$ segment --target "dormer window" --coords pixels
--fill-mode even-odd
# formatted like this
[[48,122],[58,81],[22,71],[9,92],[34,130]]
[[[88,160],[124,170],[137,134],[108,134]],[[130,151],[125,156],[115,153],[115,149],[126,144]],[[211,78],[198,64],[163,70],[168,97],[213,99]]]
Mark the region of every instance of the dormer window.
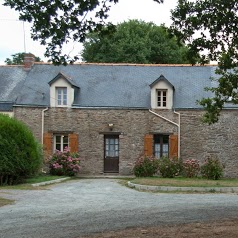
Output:
[[56,77],[49,82],[50,88],[50,106],[53,107],[71,107],[74,103],[76,97],[77,99],[79,92],[80,88],[77,85],[71,78],[67,76],[62,73],[59,73]]
[[154,109],[172,109],[173,105],[173,100],[174,88],[172,84],[162,75],[157,79],[151,84],[150,83],[151,91],[151,108]]
[[158,98],[157,102],[157,106],[160,108],[166,108],[167,106],[167,90],[157,90],[157,100]]
[[58,106],[67,106],[67,87],[56,87],[57,103]]

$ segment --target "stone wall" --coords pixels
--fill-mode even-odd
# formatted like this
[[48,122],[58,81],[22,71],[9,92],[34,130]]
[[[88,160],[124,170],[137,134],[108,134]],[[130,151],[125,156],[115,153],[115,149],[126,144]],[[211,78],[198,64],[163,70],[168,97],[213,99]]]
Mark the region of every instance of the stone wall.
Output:
[[32,131],[37,140],[41,143],[42,141],[42,110],[45,109],[41,107],[35,108],[37,107],[14,107],[13,112],[14,110],[14,117],[19,120],[23,121]]
[[[71,131],[79,134],[79,154],[82,159],[81,166],[81,172],[89,174],[98,174],[103,173],[104,167],[104,134],[111,133],[108,124],[113,123],[114,125],[112,133],[119,133],[119,145],[120,149],[119,158],[119,173],[122,175],[131,173],[134,163],[139,156],[143,154],[144,150],[144,135],[151,133],[172,133],[177,134],[177,127],[153,114],[147,110],[127,110],[91,109],[93,110],[85,109],[49,108],[49,110],[45,112],[45,132],[51,132],[55,133],[59,132]],[[41,110],[36,109],[32,110],[28,108],[21,108],[17,107],[15,116],[25,122],[32,130],[37,137],[39,137],[41,126]],[[161,112],[162,116],[167,116],[177,123],[178,116],[171,111]]]
[[[108,125],[110,123],[114,124],[113,132],[119,133],[119,140],[120,151],[119,158],[119,169],[120,174],[130,174],[136,159],[143,154],[144,146],[144,138],[145,134],[154,133],[172,133],[177,134],[177,127],[153,114],[146,110],[132,110],[84,109],[50,108],[45,113],[45,132],[58,132],[71,131],[79,134],[79,152],[82,159],[82,173],[95,174],[103,173],[104,161],[104,134],[110,132]],[[214,155],[218,157],[225,166],[225,177],[238,177],[238,111],[234,110],[227,110],[223,112],[218,123],[210,126],[202,123],[201,118],[203,112],[200,110],[180,110],[181,116],[181,159],[198,159],[202,164],[208,155]],[[41,117],[43,108],[37,108],[15,107],[14,114],[16,118],[21,120],[29,126],[39,141],[41,141],[41,135],[42,131],[41,124],[42,120]],[[156,111],[158,113],[178,124],[178,116],[171,111]]]
[[202,164],[208,156],[215,156],[219,158],[221,162],[225,165],[225,177],[238,177],[238,110],[224,110],[221,115],[219,122],[212,125],[208,125],[201,122],[201,119],[203,112],[198,110],[189,110],[187,111],[180,111],[181,115],[181,158],[185,160],[186,159],[198,159]]

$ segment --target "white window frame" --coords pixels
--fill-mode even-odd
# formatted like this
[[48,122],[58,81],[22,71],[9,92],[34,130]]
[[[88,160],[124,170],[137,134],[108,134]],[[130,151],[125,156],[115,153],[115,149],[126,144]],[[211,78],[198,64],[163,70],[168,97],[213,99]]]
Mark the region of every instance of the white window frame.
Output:
[[[166,89],[157,89],[156,92],[156,97],[157,101],[156,101],[158,109],[159,108],[167,108],[168,104],[168,90]],[[160,96],[160,100],[159,102],[159,98]],[[165,97],[165,101],[164,98],[164,96]],[[164,105],[165,102],[165,107]],[[165,92],[165,96],[164,95]],[[159,104],[160,102],[160,106]]]
[[[60,149],[58,149],[59,151],[63,151],[66,146],[69,147],[69,135],[65,134],[54,134],[54,151],[56,151],[57,149],[57,144],[61,145],[60,146]],[[64,138],[66,137],[68,138],[67,143],[65,143]],[[60,142],[58,143],[57,141],[57,137],[60,138]]]
[[56,105],[62,107],[67,107],[68,101],[68,91],[67,87],[56,87]]

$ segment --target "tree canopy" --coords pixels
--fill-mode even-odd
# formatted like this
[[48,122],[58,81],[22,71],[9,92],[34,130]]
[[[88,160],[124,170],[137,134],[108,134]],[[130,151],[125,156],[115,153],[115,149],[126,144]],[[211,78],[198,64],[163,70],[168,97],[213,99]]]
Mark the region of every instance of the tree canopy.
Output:
[[205,90],[210,90],[213,94],[213,97],[209,98],[204,98],[198,102],[205,108],[206,112],[203,117],[204,121],[210,124],[218,121],[221,110],[224,108],[225,103],[230,102],[236,104],[238,103],[238,73],[237,69],[238,63],[238,4],[237,0],[231,0],[227,1],[221,0],[199,0],[195,1],[189,0],[179,0],[176,9],[172,13],[172,17],[173,23],[172,27],[174,32],[180,40],[187,42],[190,49],[189,53],[192,61],[196,57],[199,52],[202,56],[202,64],[211,61],[218,61],[218,66],[216,72],[219,76],[215,83],[217,86]]
[[188,49],[184,44],[178,44],[177,40],[173,35],[172,37],[164,25],[158,26],[152,23],[147,23],[143,21],[135,20],[130,20],[117,25],[115,31],[108,34],[92,33],[88,35],[84,44],[83,43],[84,48],[82,54],[83,61],[90,62],[121,63],[141,63],[145,64],[149,63],[154,64],[159,63],[163,64],[168,63],[188,63],[187,55]]
[[[119,2],[119,0],[83,0],[85,1],[77,0],[30,0],[26,1],[18,0],[4,0],[4,5],[9,6],[20,13],[19,19],[28,22],[32,23],[31,33],[32,39],[40,42],[41,44],[46,46],[45,56],[51,60],[55,64],[65,64],[74,62],[79,59],[79,54],[72,57],[64,53],[63,52],[63,47],[71,40],[79,42],[84,42],[86,36],[89,32],[100,31],[106,24],[110,30],[113,29],[113,24],[104,22],[108,17],[108,15],[111,5]],[[161,4],[164,0],[152,0]]]
[[[12,55],[11,54],[12,58],[6,58],[6,60],[4,62],[8,65],[20,65],[24,64],[24,57],[25,53],[23,52],[19,53],[13,54]],[[40,62],[43,61],[39,58],[41,57],[35,57],[35,62]]]

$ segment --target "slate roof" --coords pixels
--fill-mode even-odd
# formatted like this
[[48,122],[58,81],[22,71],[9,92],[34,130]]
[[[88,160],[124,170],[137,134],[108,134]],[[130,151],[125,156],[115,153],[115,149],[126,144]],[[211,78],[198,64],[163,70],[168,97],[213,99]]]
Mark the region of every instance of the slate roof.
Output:
[[8,102],[2,101],[4,102],[0,102],[0,111],[8,112],[12,111],[14,102]]
[[27,73],[23,68],[22,66],[0,66],[0,111],[8,111],[12,110],[13,103],[17,100],[17,98],[21,91],[24,84],[25,79],[27,75]]
[[[166,65],[142,65],[108,64],[77,64],[65,66],[55,66],[48,64],[36,63],[28,73],[21,69],[12,67],[12,68],[5,66],[0,68],[0,80],[2,87],[0,87],[0,101],[12,101],[16,100],[16,104],[21,105],[50,106],[50,87],[48,83],[56,77],[60,73],[67,76],[76,85],[80,88],[79,97],[75,98],[74,106],[79,107],[106,107],[129,108],[150,108],[150,85],[162,75],[174,86],[174,108],[201,108],[195,101],[204,97],[212,96],[209,92],[204,91],[204,87],[211,87],[211,82],[210,77],[214,70],[215,66],[188,66],[182,65],[178,66]],[[4,89],[9,87],[9,85],[12,85],[10,89],[4,95]],[[4,78],[4,73],[8,76]]]

